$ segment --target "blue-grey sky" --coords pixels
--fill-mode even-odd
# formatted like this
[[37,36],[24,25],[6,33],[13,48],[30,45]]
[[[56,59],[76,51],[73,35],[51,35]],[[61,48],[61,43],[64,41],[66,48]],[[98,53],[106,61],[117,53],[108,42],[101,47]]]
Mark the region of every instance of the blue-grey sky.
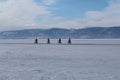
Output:
[[52,27],[61,28],[78,28],[95,27],[107,27],[116,26],[120,26],[120,9],[119,11],[120,5],[120,0],[0,0],[0,29],[2,30],[17,29],[36,28],[54,28]]

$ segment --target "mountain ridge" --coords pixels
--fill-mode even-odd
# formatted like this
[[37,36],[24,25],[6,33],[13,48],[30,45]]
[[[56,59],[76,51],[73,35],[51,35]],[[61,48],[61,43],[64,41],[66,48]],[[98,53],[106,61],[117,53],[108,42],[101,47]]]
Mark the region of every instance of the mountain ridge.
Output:
[[43,29],[29,29],[19,30],[3,31],[0,32],[0,39],[26,39],[41,38],[53,38],[51,39],[59,38],[63,38],[65,39],[71,37],[69,38],[80,39],[119,39],[120,37],[120,28],[119,26],[117,27],[92,27],[88,28],[76,29],[65,29],[59,28]]

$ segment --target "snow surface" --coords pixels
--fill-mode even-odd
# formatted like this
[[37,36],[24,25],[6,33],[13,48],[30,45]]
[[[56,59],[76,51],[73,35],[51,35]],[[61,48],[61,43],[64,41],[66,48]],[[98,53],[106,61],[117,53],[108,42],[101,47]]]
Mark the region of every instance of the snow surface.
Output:
[[[120,80],[120,40],[72,40],[73,44],[75,43],[79,43],[79,45],[66,45],[38,44],[32,44],[33,40],[0,40],[0,80]],[[24,44],[26,43],[32,43],[30,44]],[[67,40],[64,40],[64,44],[66,41]],[[58,41],[54,40],[52,41],[56,41],[57,42]],[[97,45],[92,45],[95,44]]]

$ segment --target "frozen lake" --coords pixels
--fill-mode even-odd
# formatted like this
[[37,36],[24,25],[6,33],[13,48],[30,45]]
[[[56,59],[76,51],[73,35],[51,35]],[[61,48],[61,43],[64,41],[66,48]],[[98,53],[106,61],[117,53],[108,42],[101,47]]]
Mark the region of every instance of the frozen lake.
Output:
[[[75,44],[73,45],[59,45],[56,44],[57,40],[51,40],[51,44],[43,44],[41,43],[46,43],[46,40],[39,40],[39,44],[34,44],[34,40],[0,40],[0,80],[120,80],[120,40],[72,40],[72,44]],[[67,40],[63,40],[63,44],[67,44]],[[55,44],[57,45],[51,45]]]

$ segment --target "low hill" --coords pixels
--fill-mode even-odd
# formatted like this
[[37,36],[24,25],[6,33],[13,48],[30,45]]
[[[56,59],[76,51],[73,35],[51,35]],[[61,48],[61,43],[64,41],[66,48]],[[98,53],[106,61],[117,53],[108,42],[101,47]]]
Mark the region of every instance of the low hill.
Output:
[[4,31],[0,32],[0,39],[30,39],[38,37],[39,38],[54,38],[52,39],[57,38],[69,38],[69,37],[77,39],[116,39],[120,38],[120,27],[91,27],[91,28],[75,29],[62,29],[58,28],[44,29],[32,29],[20,30],[8,31]]

